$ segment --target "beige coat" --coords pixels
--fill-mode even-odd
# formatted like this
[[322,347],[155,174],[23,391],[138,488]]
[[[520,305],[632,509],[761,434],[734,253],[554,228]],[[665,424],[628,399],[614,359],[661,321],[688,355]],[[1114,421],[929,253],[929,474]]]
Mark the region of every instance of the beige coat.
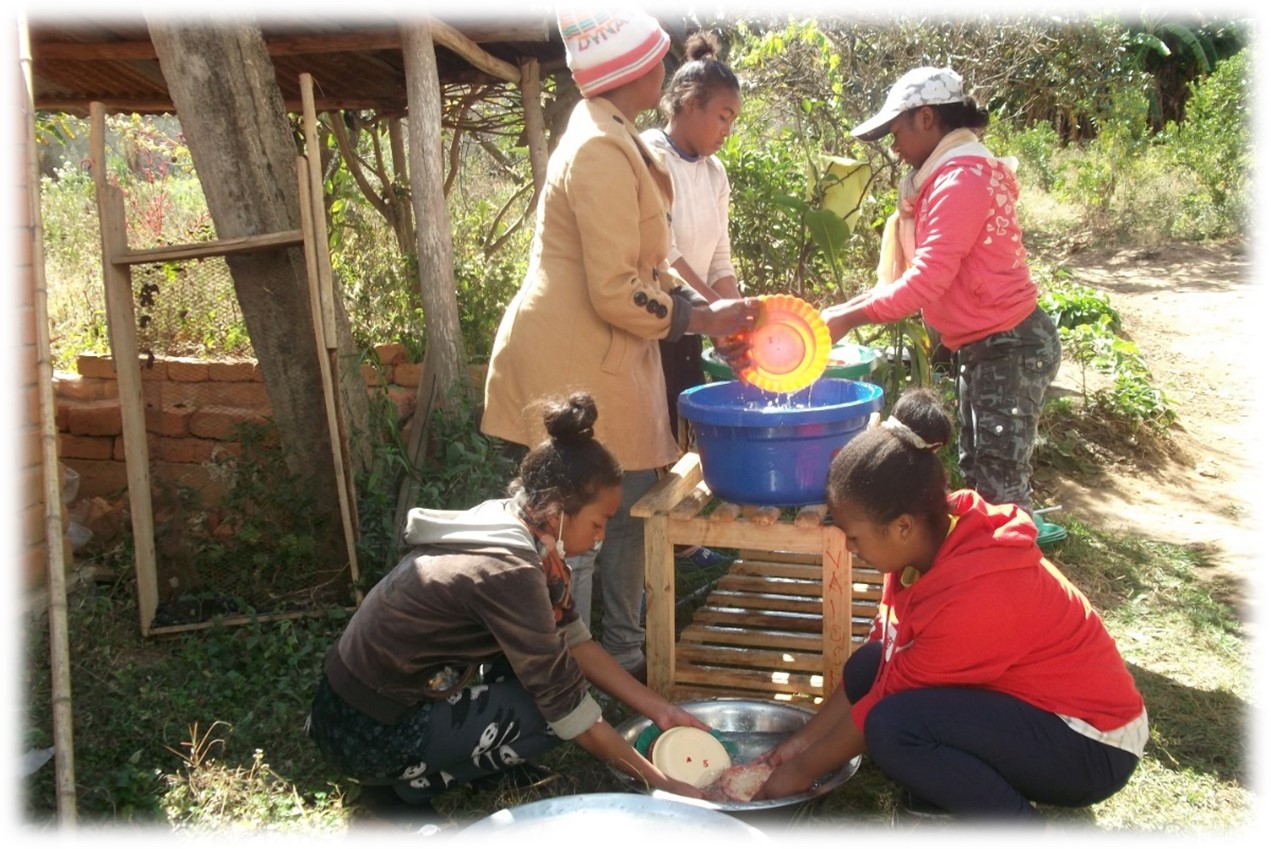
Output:
[[579,389],[590,392],[598,404],[597,437],[627,470],[645,470],[674,463],[680,452],[670,430],[658,339],[681,337],[688,320],[689,304],[683,293],[670,293],[684,282],[666,263],[670,240],[669,217],[673,193],[670,176],[639,138],[636,128],[601,96],[578,103],[548,166],[526,279],[504,314],[495,338],[485,388],[482,432],[530,447],[544,439],[543,402]]

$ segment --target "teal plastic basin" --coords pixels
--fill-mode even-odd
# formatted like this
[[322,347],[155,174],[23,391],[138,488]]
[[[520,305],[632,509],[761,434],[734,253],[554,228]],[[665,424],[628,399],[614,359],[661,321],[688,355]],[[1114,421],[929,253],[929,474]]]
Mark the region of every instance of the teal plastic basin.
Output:
[[[838,378],[856,380],[867,380],[878,364],[881,356],[879,351],[873,348],[840,342],[832,347],[826,369],[822,375],[823,378]],[[730,367],[717,356],[713,348],[708,347],[703,350],[702,357],[703,371],[713,380],[732,380],[736,377]]]

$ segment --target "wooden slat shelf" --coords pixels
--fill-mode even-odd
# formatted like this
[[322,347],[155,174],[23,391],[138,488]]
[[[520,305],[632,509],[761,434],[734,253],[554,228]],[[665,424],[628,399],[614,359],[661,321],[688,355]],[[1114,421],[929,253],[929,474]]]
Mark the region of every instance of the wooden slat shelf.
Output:
[[[881,594],[881,574],[867,566],[855,568],[842,533],[827,521],[824,504],[801,508],[762,508],[718,502],[702,480],[699,457],[690,452],[631,509],[632,515],[645,519],[648,664],[649,686],[672,699],[736,696],[817,703],[836,686],[849,653],[867,634]],[[738,551],[737,557],[676,637],[674,586],[674,548],[685,544]]]
[[721,644],[747,647],[760,646],[807,652],[820,652],[821,633],[768,630],[760,630],[703,622],[695,619],[693,623],[687,626],[681,633],[679,643],[681,647],[696,644]]

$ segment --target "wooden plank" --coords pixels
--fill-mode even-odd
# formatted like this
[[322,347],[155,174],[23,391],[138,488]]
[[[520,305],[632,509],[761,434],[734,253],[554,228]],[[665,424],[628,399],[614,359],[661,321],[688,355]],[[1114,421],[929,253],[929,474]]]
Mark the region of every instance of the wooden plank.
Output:
[[[687,453],[665,474],[631,507],[630,514],[635,517],[646,518],[659,513],[665,513],[675,505],[702,480],[699,457],[694,453]],[[679,535],[683,528],[677,528],[677,538],[675,542],[680,542]]]
[[704,685],[689,686],[679,685],[674,690],[674,700],[678,702],[701,699],[742,698],[814,707],[824,701],[820,695],[800,694],[779,694],[764,690],[754,690],[737,687],[712,687]]
[[703,607],[694,614],[694,622],[743,628],[799,631],[820,634],[822,627],[821,617],[792,613],[766,613],[761,611],[731,610]]
[[[819,580],[821,565],[820,549],[814,551],[805,545],[798,551],[785,551],[774,549],[743,550],[738,553],[742,559],[773,563],[803,564],[810,568],[815,569]],[[810,532],[806,529],[800,529],[802,534],[809,535],[817,533],[815,530]],[[819,540],[820,536],[811,538]]]
[[852,650],[850,637],[852,625],[852,558],[846,546],[846,539],[841,530],[834,526],[826,535],[826,543],[822,554],[823,576],[822,588],[823,638],[822,655],[826,691],[830,692],[836,687],[841,677],[842,668]]
[[665,516],[657,515],[644,519],[645,545],[646,637],[646,658],[648,687],[665,696],[670,693],[674,682],[675,658],[675,580],[674,547],[668,536],[668,524]]
[[136,571],[140,628],[143,635],[148,635],[158,606],[157,571],[149,456],[145,425],[139,354],[136,333],[137,326],[130,269],[115,262],[115,257],[127,250],[126,222],[122,192],[105,180],[108,172],[105,153],[105,114],[100,102],[90,105],[90,154],[97,195],[108,329],[117,382],[117,392],[120,405],[133,542],[134,567]]
[[[360,578],[356,551],[358,520],[353,474],[347,443],[347,434],[339,395],[338,342],[334,303],[334,293],[324,206],[316,114],[313,99],[313,79],[309,73],[301,73],[299,81],[304,109],[303,118],[305,145],[311,156],[297,158],[297,174],[311,307],[336,481],[338,499],[352,584],[356,587]],[[360,604],[361,590],[355,588],[355,595]]]
[[741,557],[730,567],[729,574],[741,576],[767,576],[812,581],[819,583],[821,579],[821,568],[819,564],[815,565],[763,561]]
[[712,625],[696,621],[685,627],[680,636],[680,645],[693,643],[778,648],[796,651],[819,652],[821,647],[821,637],[819,633],[767,630],[758,630],[736,627]]
[[787,652],[779,650],[762,650],[751,648],[698,645],[686,645],[681,642],[676,652],[677,666],[682,667],[687,664],[702,666],[741,667],[765,671],[780,671],[818,673],[822,672],[822,658],[819,653],[797,652]]
[[819,695],[823,693],[822,676],[818,674],[790,673],[711,667],[685,666],[677,670],[676,685],[708,685],[726,688],[741,688],[779,693]]
[[322,320],[319,307],[320,263],[315,261],[315,253],[321,249],[317,243],[322,236],[314,225],[310,182],[311,170],[306,157],[298,156],[296,162],[302,226],[308,237],[304,244],[311,310],[311,319],[315,336],[336,485],[351,580],[355,588],[355,597],[360,606],[363,594],[357,586],[359,572],[356,551],[356,533],[343,448],[331,361],[324,348]]
[[777,612],[792,612],[818,616],[822,615],[822,604],[819,598],[811,599],[770,594],[712,592],[707,598],[706,607]]
[[819,580],[815,581],[780,578],[769,575],[739,575],[730,573],[721,577],[715,586],[721,591],[739,593],[743,592],[805,596],[814,596],[819,600],[823,587]]
[[[752,549],[764,552],[789,552],[820,555],[823,537],[827,530],[837,530],[830,527],[813,530],[799,529],[788,523],[761,526],[746,522],[715,522],[713,512],[709,518],[700,516],[690,519],[676,520],[671,530],[672,541],[678,544],[690,541],[713,548]],[[633,508],[633,515],[646,516],[658,511],[650,511],[634,514],[635,509],[641,505],[639,501]]]
[[669,512],[670,518],[680,520],[696,517],[709,502],[713,496],[709,488],[704,481],[699,481],[697,485],[677,504]]
[[226,256],[263,250],[298,246],[303,243],[303,233],[299,230],[288,231],[180,245],[171,245],[139,250],[123,250],[110,260],[117,265],[133,265]]
[[445,47],[461,57],[477,68],[507,82],[520,83],[520,72],[519,68],[486,52],[476,43],[453,27],[434,18],[428,18],[428,24],[432,38],[435,43]]
[[304,232],[312,246],[312,256],[316,263],[316,287],[310,286],[311,294],[317,294],[321,332],[317,338],[319,351],[338,346],[331,283],[332,275],[323,199],[323,184],[314,100],[312,74],[301,73],[299,79],[303,110],[302,120],[305,144],[307,169],[301,176],[301,180],[308,188],[308,209],[308,229]]

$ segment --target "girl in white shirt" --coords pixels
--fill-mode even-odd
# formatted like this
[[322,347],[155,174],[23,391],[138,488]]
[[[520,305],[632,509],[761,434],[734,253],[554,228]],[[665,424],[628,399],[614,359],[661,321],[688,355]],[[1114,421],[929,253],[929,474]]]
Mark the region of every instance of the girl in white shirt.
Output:
[[[641,137],[669,170],[675,190],[671,214],[672,240],[667,262],[707,301],[742,297],[732,263],[729,235],[730,186],[724,166],[715,155],[728,137],[741,108],[739,82],[733,70],[718,58],[723,46],[714,32],[700,31],[686,39],[686,59],[673,76],[660,101],[660,109],[668,121],[664,127],[644,131]],[[674,342],[659,342],[672,433],[685,445],[680,433],[677,400],[682,391],[706,383],[702,363],[703,344],[701,335],[686,334]],[[701,566],[719,565],[725,558],[703,547],[677,550],[677,556]]]
[[[686,59],[673,76],[662,97],[659,107],[668,120],[664,127],[644,131],[642,138],[656,155],[660,156],[673,178],[674,198],[671,214],[672,242],[668,258],[672,267],[707,301],[742,297],[731,258],[728,228],[730,189],[725,169],[715,154],[726,140],[741,109],[739,80],[731,69],[717,57],[723,45],[714,33],[699,30],[686,41]],[[676,343],[660,343],[672,428],[678,437],[677,399],[681,391],[704,383],[701,336],[686,334]]]

